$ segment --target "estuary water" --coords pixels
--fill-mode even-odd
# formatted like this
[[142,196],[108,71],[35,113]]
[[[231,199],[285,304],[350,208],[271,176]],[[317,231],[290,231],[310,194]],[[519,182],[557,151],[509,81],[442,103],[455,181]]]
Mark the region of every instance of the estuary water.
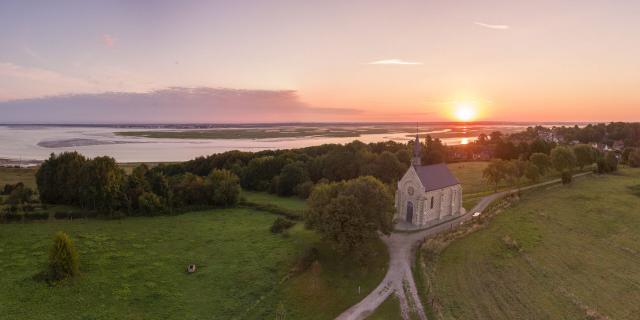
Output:
[[[18,164],[33,163],[45,159],[52,153],[58,153],[66,151],[77,151],[89,157],[107,155],[113,157],[119,162],[164,162],[185,161],[196,157],[233,150],[252,151],[297,148],[332,143],[345,144],[357,139],[365,143],[391,140],[399,142],[406,142],[414,136],[406,126],[395,128],[391,125],[385,125],[385,133],[362,134],[354,137],[330,137],[321,135],[290,138],[244,139],[181,139],[120,136],[115,132],[126,131],[149,131],[192,130],[172,127],[167,128],[133,127],[76,125],[0,125],[0,157],[5,163]],[[488,133],[492,131],[520,131],[528,126],[524,124],[502,125],[439,125],[421,126],[420,133],[438,137],[449,146],[473,141],[482,132]],[[268,125],[269,130],[279,130],[279,125]],[[349,126],[355,128],[367,126],[367,124]],[[306,125],[297,124],[298,127]]]

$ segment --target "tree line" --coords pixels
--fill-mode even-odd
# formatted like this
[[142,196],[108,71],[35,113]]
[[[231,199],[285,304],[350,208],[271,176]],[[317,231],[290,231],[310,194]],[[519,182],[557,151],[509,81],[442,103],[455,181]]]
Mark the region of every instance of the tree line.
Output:
[[89,159],[76,152],[65,152],[58,155],[52,154],[40,167],[36,173],[36,179],[40,200],[44,203],[73,205],[86,209],[110,214],[117,213],[132,215],[150,215],[169,212],[185,207],[203,205],[227,206],[235,204],[239,200],[240,189],[238,176],[227,170],[213,169],[204,177],[187,172],[169,176],[144,164],[135,167],[130,174],[126,174],[113,158],[104,156]]

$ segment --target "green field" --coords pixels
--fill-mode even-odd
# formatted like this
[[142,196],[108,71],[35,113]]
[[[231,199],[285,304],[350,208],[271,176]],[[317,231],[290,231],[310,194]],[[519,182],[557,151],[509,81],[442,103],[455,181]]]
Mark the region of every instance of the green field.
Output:
[[[462,185],[463,191],[463,207],[468,210],[474,207],[477,202],[483,197],[488,195],[494,192],[494,186],[488,184],[484,181],[482,172],[490,162],[461,162],[457,163],[448,164],[449,168]],[[552,180],[560,177],[559,173],[553,171],[540,178],[540,182]],[[498,190],[507,190],[515,187],[515,185],[503,180],[498,186]],[[521,180],[521,186],[529,185],[534,183],[524,178]],[[590,171],[592,167],[585,167],[584,171]]]
[[[300,222],[284,235],[274,235],[268,230],[278,215],[249,208],[231,208],[188,213],[176,216],[137,217],[118,220],[86,219],[0,224],[0,288],[1,319],[257,319],[274,318],[277,307],[286,312],[287,319],[331,319],[366,296],[383,278],[387,268],[388,255],[382,242],[375,243],[377,253],[362,265],[347,257],[340,257],[313,232],[305,230]],[[44,268],[54,233],[60,230],[67,232],[80,250],[81,278],[51,287],[45,283],[36,281],[31,278]],[[283,198],[264,193],[243,191],[243,198],[251,202],[301,213],[307,204],[297,198]],[[21,182],[35,188],[34,169],[0,168],[0,184]],[[320,252],[318,264],[307,271],[292,273],[306,249],[316,247]],[[195,274],[187,275],[184,268],[192,262],[201,267]],[[73,207],[49,206],[49,211],[73,211]]]
[[246,201],[259,204],[268,205],[275,205],[291,211],[301,213],[306,207],[305,201],[297,197],[281,197],[271,194],[263,192],[256,192],[243,190],[241,195]]
[[0,167],[0,188],[3,188],[5,184],[14,184],[19,182],[23,182],[27,186],[35,189],[36,187],[35,175],[37,168],[14,168]]
[[[487,227],[452,242],[440,255],[424,261],[432,284],[432,295],[437,305],[429,309],[437,318],[450,319],[606,319],[637,319],[640,311],[640,247],[640,197],[633,193],[640,183],[640,170],[624,169],[617,175],[580,178],[569,186],[555,186],[526,193],[520,201],[497,215]],[[426,258],[430,254],[420,254]]]

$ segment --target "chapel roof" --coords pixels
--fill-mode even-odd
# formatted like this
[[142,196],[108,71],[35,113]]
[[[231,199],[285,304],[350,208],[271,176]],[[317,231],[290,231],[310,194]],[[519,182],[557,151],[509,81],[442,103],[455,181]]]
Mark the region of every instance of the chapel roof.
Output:
[[426,192],[440,189],[455,185],[460,184],[456,177],[452,173],[449,169],[446,164],[442,163],[443,164],[439,164],[420,166],[413,166]]

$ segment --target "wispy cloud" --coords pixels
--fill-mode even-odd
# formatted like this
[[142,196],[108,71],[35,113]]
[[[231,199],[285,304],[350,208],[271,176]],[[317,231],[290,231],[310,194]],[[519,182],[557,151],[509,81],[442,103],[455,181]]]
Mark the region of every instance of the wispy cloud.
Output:
[[424,64],[421,62],[417,62],[407,61],[400,59],[387,59],[383,60],[373,61],[366,64],[375,65],[420,65]]
[[490,29],[499,30],[506,30],[510,29],[510,27],[509,25],[491,24],[480,22],[474,22],[475,25]]
[[108,34],[104,34],[102,37],[102,42],[105,47],[111,48],[115,46],[117,39],[112,36]]

